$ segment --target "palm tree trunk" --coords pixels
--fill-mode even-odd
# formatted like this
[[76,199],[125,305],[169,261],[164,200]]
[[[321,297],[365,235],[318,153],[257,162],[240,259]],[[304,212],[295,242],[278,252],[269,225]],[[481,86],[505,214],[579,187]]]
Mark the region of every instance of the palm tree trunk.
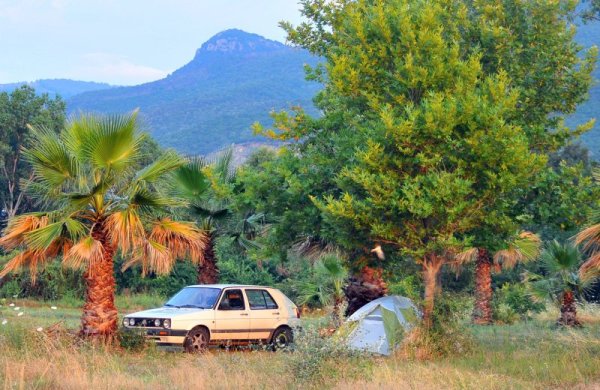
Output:
[[557,323],[563,326],[581,326],[581,324],[577,318],[576,304],[573,292],[571,291],[565,291],[562,296],[561,311],[561,315]]
[[424,297],[423,320],[426,328],[430,328],[432,325],[433,317],[432,319],[435,300],[435,295],[440,293],[442,287],[438,287],[438,275],[444,262],[443,263],[443,258],[435,255],[430,255],[425,257],[423,264],[423,275],[425,287]]
[[481,325],[487,325],[492,323],[492,310],[491,303],[492,297],[491,272],[492,262],[490,254],[488,250],[484,248],[479,248],[476,262],[475,279],[476,286],[475,291],[475,303],[472,318],[473,323]]
[[198,284],[214,284],[218,283],[219,274],[219,270],[216,262],[216,258],[214,250],[215,240],[215,235],[213,231],[208,234],[208,240],[204,254],[204,261],[198,265]]
[[114,275],[113,262],[114,249],[110,243],[102,223],[98,223],[92,233],[93,238],[101,242],[104,250],[103,260],[90,264],[84,275],[86,286],[86,297],[81,320],[81,336],[100,338],[110,341],[118,327],[118,315],[114,301],[116,284]]
[[341,313],[341,307],[343,303],[343,296],[337,294],[334,298],[332,317],[333,326],[336,328],[340,327],[342,322]]

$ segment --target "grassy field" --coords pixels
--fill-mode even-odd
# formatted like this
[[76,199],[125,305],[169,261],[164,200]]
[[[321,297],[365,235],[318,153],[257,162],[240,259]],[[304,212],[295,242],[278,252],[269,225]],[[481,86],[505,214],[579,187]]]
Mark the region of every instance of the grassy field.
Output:
[[[310,332],[298,341],[298,351],[291,353],[275,353],[257,350],[226,351],[216,350],[202,356],[160,351],[151,347],[135,352],[89,345],[72,337],[69,331],[77,328],[80,314],[77,301],[41,302],[17,299],[0,302],[0,322],[7,321],[0,328],[0,385],[6,389],[89,389],[110,389],[265,388],[335,388],[464,389],[600,389],[600,309],[591,307],[582,310],[582,318],[587,325],[582,329],[568,330],[553,327],[557,312],[543,313],[533,320],[514,325],[482,327],[465,326],[465,331],[472,335],[473,346],[469,352],[440,359],[424,361],[406,358],[403,352],[389,358],[354,355],[338,351],[331,339],[322,339]],[[119,297],[117,303],[121,312],[125,313],[153,306],[162,301],[157,297]]]

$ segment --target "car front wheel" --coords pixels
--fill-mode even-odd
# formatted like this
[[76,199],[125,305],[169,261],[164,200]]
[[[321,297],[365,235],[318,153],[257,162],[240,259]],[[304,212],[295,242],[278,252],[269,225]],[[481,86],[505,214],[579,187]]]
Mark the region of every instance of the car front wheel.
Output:
[[282,327],[277,329],[274,333],[272,337],[272,342],[271,342],[273,350],[285,349],[289,347],[293,341],[293,337],[292,330],[286,327]]
[[209,340],[209,333],[207,329],[203,327],[198,327],[191,330],[186,337],[184,344],[184,348],[186,352],[191,353],[201,353],[205,352],[208,348]]

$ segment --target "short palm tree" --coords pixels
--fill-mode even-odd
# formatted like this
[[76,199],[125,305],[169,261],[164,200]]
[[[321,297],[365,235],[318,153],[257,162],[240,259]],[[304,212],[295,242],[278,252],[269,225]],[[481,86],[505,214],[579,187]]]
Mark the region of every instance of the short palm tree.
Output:
[[30,148],[23,152],[25,159],[31,164],[34,176],[25,188],[47,211],[20,215],[10,220],[0,245],[13,252],[13,256],[2,271],[0,277],[21,268],[29,267],[34,278],[37,269],[53,259],[61,256],[64,265],[85,268],[86,296],[81,323],[81,335],[110,338],[116,330],[118,317],[114,302],[115,284],[113,258],[117,250],[130,259],[125,265],[141,264],[143,272],[154,271],[161,273],[168,272],[176,258],[187,258],[197,262],[201,261],[206,239],[202,232],[191,223],[174,221],[169,216],[168,208],[177,204],[174,200],[162,195],[157,189],[165,175],[181,166],[185,161],[175,153],[167,151],[145,168],[135,171],[136,161],[141,157],[140,144],[144,136],[138,130],[137,112],[128,115],[105,117],[85,116],[72,120],[59,135],[43,128],[33,129],[35,140]]
[[297,287],[299,295],[298,299],[300,304],[306,304],[310,302],[316,302],[324,306],[332,304],[332,319],[335,327],[340,327],[342,320],[341,308],[344,302],[344,286],[348,279],[348,271],[344,266],[340,257],[334,254],[327,254],[322,257],[315,263],[314,270],[314,274],[312,279],[301,283]]
[[256,246],[251,239],[263,230],[265,218],[264,214],[260,214],[248,212],[242,215],[233,211],[230,194],[236,178],[236,171],[233,165],[233,148],[228,148],[213,159],[197,158],[192,159],[176,170],[172,176],[171,188],[174,195],[183,199],[188,203],[189,214],[199,222],[205,232],[207,239],[203,262],[198,264],[198,284],[213,284],[219,281],[219,271],[215,251],[216,239],[220,236],[228,236],[234,240],[234,244],[240,248],[245,249]]
[[561,244],[555,240],[547,244],[540,258],[545,275],[530,273],[525,273],[525,280],[532,291],[533,295],[541,299],[550,299],[559,304],[561,313],[557,323],[564,326],[580,326],[577,314],[576,299],[581,299],[586,288],[594,281],[595,277],[580,277],[579,270],[583,258],[577,247],[570,244]]
[[492,283],[492,270],[500,271],[513,268],[520,263],[524,263],[535,260],[539,254],[540,244],[540,240],[538,236],[529,232],[521,232],[510,242],[506,248],[497,251],[492,255],[488,249],[484,248],[471,248],[461,253],[456,256],[456,265],[460,267],[468,262],[475,261],[475,303],[472,317],[473,323],[483,325],[492,324],[492,300],[493,296]]

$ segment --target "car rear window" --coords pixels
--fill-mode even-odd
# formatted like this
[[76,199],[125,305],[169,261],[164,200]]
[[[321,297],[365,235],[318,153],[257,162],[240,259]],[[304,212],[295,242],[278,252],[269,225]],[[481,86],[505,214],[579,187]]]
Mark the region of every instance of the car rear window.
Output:
[[252,289],[247,289],[246,293],[249,303],[250,309],[255,310],[260,310],[277,309],[278,307],[271,295],[266,290]]

